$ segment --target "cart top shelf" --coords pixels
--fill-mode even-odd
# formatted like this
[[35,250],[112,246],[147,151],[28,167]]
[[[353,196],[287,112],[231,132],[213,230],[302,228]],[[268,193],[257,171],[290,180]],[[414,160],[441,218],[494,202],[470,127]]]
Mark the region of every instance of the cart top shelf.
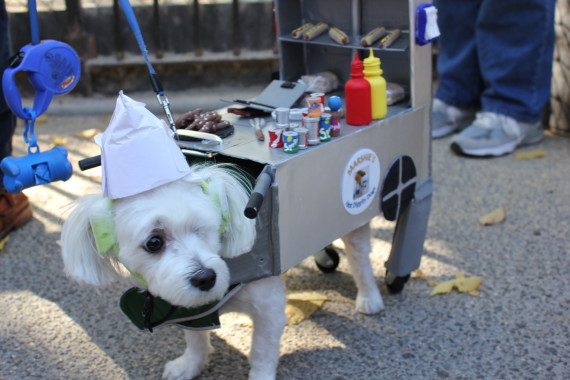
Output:
[[347,49],[365,49],[367,50],[371,47],[376,51],[406,52],[409,50],[409,31],[402,31],[401,35],[389,48],[377,48],[378,42],[369,47],[363,47],[360,43],[362,36],[357,36],[357,38],[352,38],[349,44],[343,45],[334,42],[328,35],[328,33],[321,34],[314,39],[309,41],[301,39],[296,39],[290,36],[283,36],[279,38],[282,42],[298,43],[302,44],[320,46],[326,46]]
[[250,160],[265,164],[276,166],[301,155],[308,154],[317,150],[321,147],[331,144],[335,144],[354,134],[361,132],[370,128],[382,128],[391,119],[402,113],[411,110],[405,101],[400,104],[388,107],[388,113],[385,119],[379,120],[374,120],[370,125],[357,127],[346,124],[343,118],[341,125],[341,136],[333,138],[331,141],[323,142],[318,145],[310,146],[306,149],[294,154],[285,153],[282,148],[272,148],[268,146],[268,129],[275,126],[275,122],[270,117],[266,118],[266,122],[264,130],[265,141],[259,141],[256,136],[254,129],[249,125],[249,118],[243,118],[233,114],[227,113],[227,110],[220,111],[224,120],[230,121],[234,127],[234,133],[224,139],[221,145],[215,142],[206,141],[202,142],[178,141],[178,145],[182,148],[206,152],[219,153],[231,157],[242,158],[246,157]]

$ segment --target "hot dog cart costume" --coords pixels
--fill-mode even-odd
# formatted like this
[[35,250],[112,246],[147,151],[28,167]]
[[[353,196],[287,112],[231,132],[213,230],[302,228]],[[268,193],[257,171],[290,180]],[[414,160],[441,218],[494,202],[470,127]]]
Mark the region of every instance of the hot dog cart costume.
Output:
[[[236,162],[259,178],[252,200],[263,201],[262,205],[252,206],[252,216],[257,217],[257,240],[251,252],[229,261],[233,283],[249,282],[255,279],[283,273],[303,260],[319,251],[336,239],[368,222],[381,213],[396,224],[390,256],[386,263],[388,288],[399,291],[412,271],[419,267],[431,204],[432,186],[430,161],[431,157],[431,133],[430,129],[432,56],[430,40],[434,26],[429,14],[433,6],[416,0],[392,1],[353,0],[349,2],[315,1],[275,1],[280,57],[280,80],[272,84],[276,103],[300,84],[294,82],[302,75],[324,71],[333,71],[346,81],[354,51],[362,48],[359,36],[379,25],[402,27],[402,36],[388,48],[374,48],[374,54],[381,59],[385,80],[402,84],[409,90],[409,99],[389,107],[386,118],[373,121],[370,125],[355,127],[341,121],[341,136],[294,154],[285,153],[283,149],[269,148],[267,141],[258,141],[248,121],[222,111],[223,117],[233,123],[235,131],[220,144],[182,141],[177,142],[184,152],[192,151],[215,155],[214,161]],[[291,31],[305,22],[323,20],[348,32],[352,42],[346,45],[339,45],[325,34],[308,41],[291,37]],[[263,103],[257,99],[246,104],[268,110],[265,103],[272,101],[271,93],[263,92]],[[275,123],[268,117],[266,130]]]

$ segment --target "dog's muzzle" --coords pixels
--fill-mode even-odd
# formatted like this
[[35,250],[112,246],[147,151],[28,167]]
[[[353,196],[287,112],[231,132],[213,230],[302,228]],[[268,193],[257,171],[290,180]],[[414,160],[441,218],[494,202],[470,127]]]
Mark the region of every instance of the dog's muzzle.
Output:
[[203,291],[207,291],[214,287],[216,280],[216,274],[213,270],[209,268],[205,268],[196,272],[189,280],[190,280],[191,285]]

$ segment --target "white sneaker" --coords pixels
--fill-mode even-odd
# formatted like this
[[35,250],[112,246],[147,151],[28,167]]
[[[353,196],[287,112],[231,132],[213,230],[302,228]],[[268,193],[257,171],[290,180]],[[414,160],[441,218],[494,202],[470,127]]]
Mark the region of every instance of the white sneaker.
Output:
[[464,128],[474,121],[475,115],[475,111],[469,110],[464,110],[447,104],[437,98],[433,98],[432,111],[432,138],[436,139],[444,137]]
[[542,126],[540,122],[532,123],[528,123],[520,122],[508,116],[490,112],[480,112],[473,123],[458,134],[454,136],[451,141],[451,149],[456,153],[465,155],[482,157],[495,156],[499,156],[513,152],[517,147],[521,146],[534,144],[540,142],[544,137]]

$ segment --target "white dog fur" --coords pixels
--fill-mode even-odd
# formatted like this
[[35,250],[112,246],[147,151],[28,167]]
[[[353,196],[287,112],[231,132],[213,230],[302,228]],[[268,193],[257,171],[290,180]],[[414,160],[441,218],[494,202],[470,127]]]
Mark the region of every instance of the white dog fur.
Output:
[[[222,297],[228,288],[230,276],[227,265],[222,258],[235,257],[251,250],[256,236],[255,222],[243,216],[250,188],[225,165],[212,165],[196,168],[185,178],[127,198],[115,200],[110,211],[102,195],[89,195],[81,198],[63,225],[62,234],[62,253],[65,269],[69,276],[82,283],[97,286],[104,286],[130,273],[139,273],[146,281],[150,292],[176,305],[191,307],[202,305]],[[258,280],[248,284],[223,306],[220,312],[237,311],[250,315],[254,324],[252,344],[249,360],[251,366],[249,380],[266,380],[275,379],[279,355],[280,341],[286,322],[284,310],[286,300],[284,284],[279,276]],[[349,265],[357,286],[356,310],[366,314],[378,313],[383,307],[383,302],[374,278],[369,257],[371,251],[369,226],[365,225],[344,237]],[[184,330],[187,346],[182,356],[167,363],[163,375],[164,379],[191,379],[199,375],[205,367],[211,348],[208,331]],[[98,254],[90,226],[90,216],[102,212],[111,212],[115,223],[116,238],[120,249],[118,257]],[[218,196],[226,194],[230,213],[229,225],[220,236],[222,213],[212,194],[206,194],[201,185],[205,182],[209,184],[208,189],[222,189]]]

